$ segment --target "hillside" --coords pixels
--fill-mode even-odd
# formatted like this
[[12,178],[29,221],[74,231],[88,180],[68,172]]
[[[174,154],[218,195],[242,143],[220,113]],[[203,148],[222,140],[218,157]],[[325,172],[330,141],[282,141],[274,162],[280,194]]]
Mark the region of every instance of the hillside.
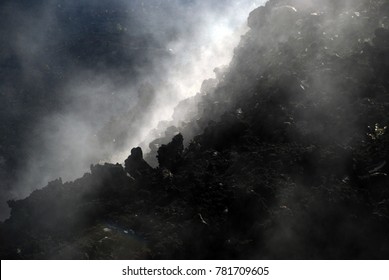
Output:
[[117,164],[94,165],[83,177],[73,182],[64,183],[59,179],[34,192],[24,200],[10,201],[11,217],[0,226],[2,259],[387,259],[389,255],[389,136],[387,130],[389,119],[389,2],[384,0],[337,1],[333,0],[272,0],[250,13],[248,20],[249,31],[243,36],[228,67],[215,70],[217,79],[204,81],[201,93],[178,104],[172,123],[166,122],[152,132],[156,139],[150,143],[151,154],[143,155],[141,148],[133,148],[124,166]]

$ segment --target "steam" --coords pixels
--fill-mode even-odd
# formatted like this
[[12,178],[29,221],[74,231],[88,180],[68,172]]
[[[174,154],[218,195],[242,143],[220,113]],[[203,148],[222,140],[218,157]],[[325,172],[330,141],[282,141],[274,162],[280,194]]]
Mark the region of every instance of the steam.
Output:
[[[3,27],[9,40],[8,49],[20,64],[19,79],[23,80],[23,86],[32,88],[34,103],[19,103],[18,109],[23,118],[29,119],[29,106],[42,102],[46,111],[36,115],[23,133],[23,149],[25,157],[16,174],[16,181],[10,186],[1,186],[2,196],[0,203],[5,206],[5,200],[25,197],[33,190],[44,186],[49,181],[61,177],[63,181],[73,180],[88,171],[90,164],[106,161],[123,162],[132,147],[154,139],[146,139],[149,132],[159,121],[171,119],[174,106],[181,100],[197,93],[203,80],[214,77],[213,68],[229,64],[234,48],[245,31],[247,15],[251,10],[265,2],[264,0],[220,1],[185,1],[181,0],[163,1],[92,1],[64,1],[46,0],[27,5],[20,1],[4,3],[1,8],[5,15]],[[5,93],[15,89],[11,86],[2,88]],[[7,210],[1,210],[1,219],[8,215]],[[4,49],[1,58],[10,56]],[[4,157],[0,157],[2,167],[6,164]]]

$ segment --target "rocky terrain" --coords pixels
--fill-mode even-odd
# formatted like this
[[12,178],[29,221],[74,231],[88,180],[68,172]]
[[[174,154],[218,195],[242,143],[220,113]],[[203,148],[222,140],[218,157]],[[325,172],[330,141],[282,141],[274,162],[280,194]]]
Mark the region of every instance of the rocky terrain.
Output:
[[248,18],[249,31],[243,36],[228,67],[215,70],[217,79],[204,81],[201,92],[177,105],[173,121],[163,123],[153,133],[155,140],[149,144],[151,152],[144,156],[141,147],[133,148],[124,166],[116,164],[93,165],[83,177],[73,182],[53,181],[24,200],[10,201],[11,217],[0,225],[0,254],[3,259],[387,259],[389,255],[389,139],[387,128],[389,121],[389,2],[384,0],[337,1],[333,0],[269,0],[266,5],[251,12]]

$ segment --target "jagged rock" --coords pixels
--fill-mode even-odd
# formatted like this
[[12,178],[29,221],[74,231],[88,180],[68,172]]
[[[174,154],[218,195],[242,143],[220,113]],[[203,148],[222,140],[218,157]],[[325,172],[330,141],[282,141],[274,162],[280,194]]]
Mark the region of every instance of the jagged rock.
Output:
[[248,22],[248,26],[253,29],[258,29],[262,27],[266,22],[267,18],[266,8],[264,7],[259,7],[249,13]]
[[157,159],[158,157],[159,167],[162,168],[166,168],[173,172],[177,169],[178,165],[182,159],[182,156],[184,148],[183,142],[183,138],[182,134],[177,134],[177,135],[173,137],[172,141],[166,145],[162,145],[158,150]]
[[[157,156],[158,149],[163,145],[167,144],[179,131],[177,127],[175,126],[169,126],[167,127],[163,127],[164,136],[163,137],[159,137],[152,141],[148,145],[150,149],[149,153],[145,156],[145,160],[152,166],[154,167],[158,165]],[[161,134],[160,132],[159,135]]]
[[138,148],[134,148],[131,150],[131,154],[125,161],[125,169],[129,175],[130,175],[134,178],[137,179],[150,174],[151,173],[153,169],[143,158],[143,153],[141,147],[136,147]]

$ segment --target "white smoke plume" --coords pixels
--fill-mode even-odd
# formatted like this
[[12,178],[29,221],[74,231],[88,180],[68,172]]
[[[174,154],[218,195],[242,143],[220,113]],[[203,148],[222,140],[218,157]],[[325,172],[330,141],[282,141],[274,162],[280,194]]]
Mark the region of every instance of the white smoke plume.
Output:
[[[32,3],[21,1],[6,1],[1,6],[3,32],[8,42],[2,44],[1,63],[12,57],[17,61],[19,75],[15,84],[22,80],[20,88],[2,82],[1,91],[4,95],[34,87],[29,102],[17,99],[17,112],[30,122],[23,134],[21,148],[23,156],[16,168],[15,175],[11,182],[1,186],[1,219],[9,215],[5,200],[23,198],[35,189],[45,186],[48,181],[61,177],[63,181],[73,180],[88,171],[90,164],[106,161],[123,162],[132,147],[154,139],[144,139],[159,121],[171,119],[174,107],[179,101],[198,93],[203,80],[214,77],[214,68],[228,64],[241,35],[245,32],[247,16],[255,7],[264,4],[265,0],[217,1],[152,0],[148,1],[77,1],[43,0]],[[7,163],[7,157],[0,155],[2,169]],[[39,108],[39,113],[29,114],[33,106]]]

